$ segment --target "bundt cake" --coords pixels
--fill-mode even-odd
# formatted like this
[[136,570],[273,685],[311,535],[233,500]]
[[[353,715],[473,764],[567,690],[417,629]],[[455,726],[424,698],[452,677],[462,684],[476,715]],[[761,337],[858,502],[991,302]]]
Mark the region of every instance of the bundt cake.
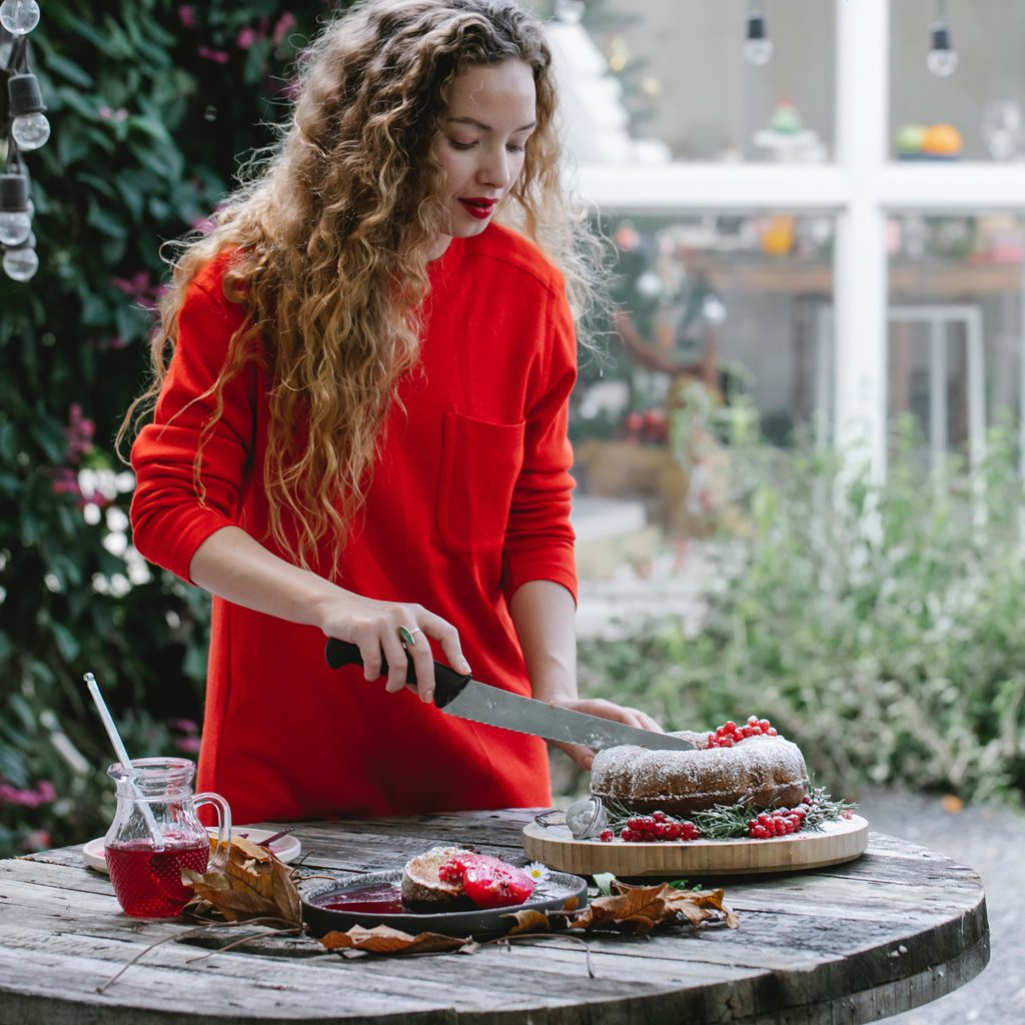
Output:
[[722,728],[715,734],[681,731],[675,734],[695,742],[696,749],[684,751],[651,750],[637,746],[620,746],[598,752],[593,763],[590,789],[592,794],[604,800],[613,800],[641,812],[661,810],[670,815],[683,816],[719,805],[732,805],[744,798],[757,808],[798,805],[808,791],[810,783],[803,755],[795,744],[772,732],[751,735],[723,744],[717,742]]

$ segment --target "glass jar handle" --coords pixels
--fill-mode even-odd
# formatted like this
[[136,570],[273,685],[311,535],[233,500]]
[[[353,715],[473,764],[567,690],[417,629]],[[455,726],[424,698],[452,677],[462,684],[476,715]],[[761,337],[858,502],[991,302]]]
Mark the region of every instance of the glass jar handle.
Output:
[[211,804],[216,807],[218,815],[218,831],[216,852],[209,862],[207,870],[221,870],[226,865],[232,830],[231,810],[228,802],[221,795],[211,792],[204,792],[194,796],[193,801],[194,806],[198,808],[201,804]]

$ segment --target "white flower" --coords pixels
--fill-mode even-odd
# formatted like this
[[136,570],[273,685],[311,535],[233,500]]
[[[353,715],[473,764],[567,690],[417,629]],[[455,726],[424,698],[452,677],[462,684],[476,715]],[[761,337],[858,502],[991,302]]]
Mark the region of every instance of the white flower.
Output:
[[526,866],[524,870],[535,883],[541,883],[547,880],[549,876],[549,870],[545,865],[539,862],[532,862]]

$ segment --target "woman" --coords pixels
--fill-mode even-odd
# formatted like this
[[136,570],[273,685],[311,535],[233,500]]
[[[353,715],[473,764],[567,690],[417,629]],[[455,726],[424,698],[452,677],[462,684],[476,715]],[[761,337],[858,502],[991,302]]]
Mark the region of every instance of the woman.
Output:
[[[291,125],[262,178],[230,199],[213,230],[178,258],[154,350],[155,421],[140,432],[131,454],[138,481],[132,511],[135,544],[145,556],[215,594],[200,786],[226,795],[238,822],[550,804],[546,751],[541,740],[445,716],[431,705],[434,656],[495,686],[638,726],[659,728],[639,711],[577,697],[575,675],[573,534],[569,524],[571,454],[566,438],[567,400],[575,377],[575,344],[565,287],[586,293],[586,276],[573,258],[571,221],[560,204],[551,57],[537,20],[509,0],[371,0],[327,27],[308,56]],[[330,671],[324,661],[324,635],[357,643],[368,682],[388,663],[387,684],[363,683],[358,668]],[[407,653],[416,666],[420,704],[403,688]],[[496,211],[522,224],[528,238],[493,222]],[[587,767],[592,753],[573,747],[570,754]]]

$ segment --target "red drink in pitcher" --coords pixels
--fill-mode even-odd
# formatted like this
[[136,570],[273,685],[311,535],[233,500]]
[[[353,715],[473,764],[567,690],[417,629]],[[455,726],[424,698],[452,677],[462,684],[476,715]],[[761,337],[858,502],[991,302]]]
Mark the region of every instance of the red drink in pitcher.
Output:
[[111,881],[118,900],[126,914],[145,917],[164,917],[177,916],[194,894],[181,881],[182,868],[203,872],[208,868],[209,843],[197,844],[194,838],[177,840],[167,836],[163,850],[155,850],[152,839],[140,838],[105,849],[105,857]]
[[[190,760],[178,758],[150,758],[133,760],[130,774],[117,762],[107,772],[117,783],[117,811],[104,840],[105,858],[115,895],[125,914],[142,917],[171,917],[179,915],[194,893],[180,880],[183,868],[201,873],[225,867],[231,831],[230,809],[223,798],[214,793],[193,794],[191,784],[195,768]],[[196,815],[196,806],[212,803],[218,810],[219,822],[216,853],[210,857],[210,835]]]

